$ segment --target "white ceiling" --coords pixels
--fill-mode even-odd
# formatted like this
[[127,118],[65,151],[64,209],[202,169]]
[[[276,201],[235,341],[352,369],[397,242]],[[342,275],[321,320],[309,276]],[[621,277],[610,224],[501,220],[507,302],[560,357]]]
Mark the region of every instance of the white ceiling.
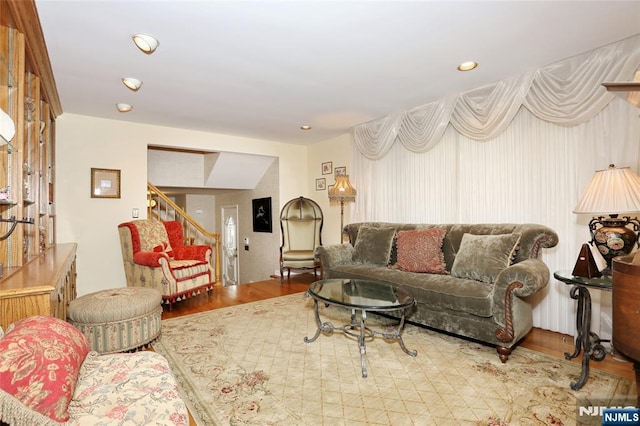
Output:
[[[37,6],[64,112],[299,144],[314,143],[345,133],[351,126],[513,76],[633,35],[640,32],[640,1],[536,1],[532,2],[376,1],[84,1],[36,0]],[[149,33],[159,38],[160,46],[152,56],[141,53],[130,40],[134,33]],[[135,94],[124,87],[119,79],[126,76],[142,79],[143,87]],[[480,65],[475,71],[463,73],[455,69],[464,60],[476,60]],[[117,112],[115,103],[128,102],[135,108],[127,114]],[[300,131],[302,124],[313,125],[312,131]]]

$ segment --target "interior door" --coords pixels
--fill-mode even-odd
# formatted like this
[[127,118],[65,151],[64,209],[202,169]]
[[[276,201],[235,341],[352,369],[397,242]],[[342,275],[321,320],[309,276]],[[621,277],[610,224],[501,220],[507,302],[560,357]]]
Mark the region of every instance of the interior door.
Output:
[[222,220],[222,282],[223,286],[237,285],[239,281],[238,246],[238,205],[231,206],[221,206],[222,214],[221,213]]

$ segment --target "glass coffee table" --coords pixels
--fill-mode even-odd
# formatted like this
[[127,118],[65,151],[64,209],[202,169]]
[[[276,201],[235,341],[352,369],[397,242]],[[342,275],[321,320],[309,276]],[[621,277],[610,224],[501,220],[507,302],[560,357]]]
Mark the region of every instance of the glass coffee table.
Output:
[[[406,311],[415,304],[414,297],[405,290],[393,285],[375,281],[348,279],[329,279],[313,282],[306,293],[313,298],[315,316],[318,328],[312,338],[304,337],[305,343],[310,343],[316,340],[322,332],[329,336],[335,331],[341,331],[347,336],[357,337],[361,356],[362,377],[367,378],[366,359],[366,340],[371,340],[377,335],[382,336],[386,341],[391,342],[397,341],[404,352],[413,357],[417,356],[417,351],[409,351],[405,345],[401,335],[404,325]],[[387,312],[390,311],[401,311],[401,318],[397,327],[389,327],[382,331],[374,331],[366,326],[367,312]],[[318,307],[319,303],[336,306],[351,310],[351,323],[336,328],[331,322],[321,322]]]

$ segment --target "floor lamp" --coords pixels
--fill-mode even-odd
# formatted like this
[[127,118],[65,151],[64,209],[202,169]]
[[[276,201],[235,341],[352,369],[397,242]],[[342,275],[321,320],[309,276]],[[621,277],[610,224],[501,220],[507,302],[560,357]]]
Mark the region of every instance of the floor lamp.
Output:
[[335,184],[328,189],[328,196],[331,204],[335,203],[339,203],[341,208],[341,214],[340,237],[339,241],[342,245],[343,228],[344,204],[350,202],[354,202],[357,191],[350,183],[348,175],[336,176]]

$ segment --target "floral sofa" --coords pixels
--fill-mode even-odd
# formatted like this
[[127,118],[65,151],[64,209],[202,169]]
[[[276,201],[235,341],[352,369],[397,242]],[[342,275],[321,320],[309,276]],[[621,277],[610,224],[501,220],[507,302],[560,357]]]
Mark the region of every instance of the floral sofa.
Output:
[[186,405],[179,396],[176,382],[165,358],[154,352],[148,351],[102,355],[95,352],[90,352],[86,338],[72,325],[56,318],[47,316],[33,316],[15,322],[0,340],[0,423],[16,426],[87,425],[189,425],[189,419]]
[[408,290],[416,300],[415,310],[408,316],[408,321],[476,340],[496,346],[502,362],[506,362],[513,348],[532,328],[532,305],[529,297],[546,287],[550,279],[548,267],[538,258],[542,248],[552,248],[558,244],[558,235],[546,226],[534,224],[402,224],[371,222],[348,224],[344,229],[349,236],[350,244],[318,247],[316,251],[321,263],[323,278],[340,278],[374,280],[395,284]]

